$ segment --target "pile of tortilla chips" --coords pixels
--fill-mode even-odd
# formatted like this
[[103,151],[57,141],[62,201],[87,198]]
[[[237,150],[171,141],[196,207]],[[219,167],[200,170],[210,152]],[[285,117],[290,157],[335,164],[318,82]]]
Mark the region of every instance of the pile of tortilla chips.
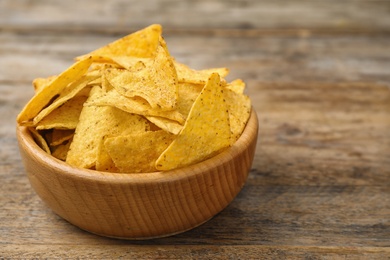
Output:
[[113,172],[150,172],[171,170],[196,163],[211,157],[232,145],[240,136],[248,120],[251,110],[250,99],[243,94],[245,84],[240,78],[229,83],[224,78],[229,73],[227,68],[216,68],[201,70],[195,70],[176,61],[169,53],[166,43],[162,37],[162,29],[160,25],[152,25],[78,58],[75,63],[59,75],[46,78],[35,79],[33,83],[36,93],[17,117],[18,124],[28,126],[36,142],[48,153],[57,158],[77,167]]

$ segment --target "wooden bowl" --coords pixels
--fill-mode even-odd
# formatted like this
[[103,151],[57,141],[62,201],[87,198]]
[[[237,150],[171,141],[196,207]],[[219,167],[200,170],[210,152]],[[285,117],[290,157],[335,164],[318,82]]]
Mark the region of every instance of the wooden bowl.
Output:
[[148,239],[172,235],[186,231],[202,224],[224,209],[234,198],[244,185],[251,167],[256,147],[258,124],[256,113],[252,111],[251,116],[241,137],[231,148],[201,163],[175,170],[164,172],[142,173],[110,173],[84,169],[73,167],[45,153],[34,141],[30,133],[26,127],[17,126],[17,134],[21,156],[31,185],[40,198],[57,214],[74,225],[89,232],[104,236],[128,239]]

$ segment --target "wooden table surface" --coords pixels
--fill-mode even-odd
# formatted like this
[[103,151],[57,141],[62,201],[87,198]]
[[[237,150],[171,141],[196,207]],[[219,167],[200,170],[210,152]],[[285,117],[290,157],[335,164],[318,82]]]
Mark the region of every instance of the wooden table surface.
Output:
[[[134,258],[279,259],[289,258],[322,259],[390,259],[390,2],[386,0],[261,0],[133,1],[88,1],[2,0],[0,6],[0,258],[78,258],[85,259]],[[20,158],[15,135],[15,117],[33,94],[31,83],[33,78],[57,74],[73,63],[73,58],[152,23],[162,23],[169,49],[176,59],[195,68],[226,66],[231,70],[230,79],[241,78],[247,82],[247,91],[259,116],[259,137],[253,166],[244,188],[230,205],[211,220],[196,229],[171,237],[145,241],[126,241],[99,237],[76,228],[59,217],[46,207],[30,187]]]

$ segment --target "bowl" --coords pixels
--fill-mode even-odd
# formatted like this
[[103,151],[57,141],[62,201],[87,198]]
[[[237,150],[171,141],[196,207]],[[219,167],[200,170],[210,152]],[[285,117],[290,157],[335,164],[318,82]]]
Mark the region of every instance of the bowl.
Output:
[[173,235],[189,230],[200,225],[210,219],[225,208],[235,197],[244,186],[253,161],[258,131],[258,122],[256,114],[253,109],[250,118],[241,136],[233,146],[219,154],[205,161],[186,167],[164,172],[142,173],[110,173],[73,167],[59,160],[44,152],[35,142],[28,129],[22,126],[17,126],[17,135],[20,152],[27,175],[32,187],[41,199],[58,215],[74,225],[89,232],[103,236],[127,239],[149,239]]

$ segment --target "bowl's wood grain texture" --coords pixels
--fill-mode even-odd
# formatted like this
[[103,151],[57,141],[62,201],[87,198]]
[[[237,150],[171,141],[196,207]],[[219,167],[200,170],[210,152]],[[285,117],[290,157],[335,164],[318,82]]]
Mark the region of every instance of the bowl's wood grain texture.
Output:
[[203,223],[214,216],[229,204],[243,187],[251,167],[256,146],[258,123],[256,114],[254,110],[240,139],[229,149],[210,159],[195,165],[171,171],[140,174],[131,173],[125,174],[101,172],[76,168],[69,165],[50,156],[37,146],[26,127],[17,127],[17,135],[21,154],[30,183],[36,192],[47,205],[56,213],[71,223],[87,231],[101,235],[106,236],[130,239],[144,239],[171,235],[191,229]]

